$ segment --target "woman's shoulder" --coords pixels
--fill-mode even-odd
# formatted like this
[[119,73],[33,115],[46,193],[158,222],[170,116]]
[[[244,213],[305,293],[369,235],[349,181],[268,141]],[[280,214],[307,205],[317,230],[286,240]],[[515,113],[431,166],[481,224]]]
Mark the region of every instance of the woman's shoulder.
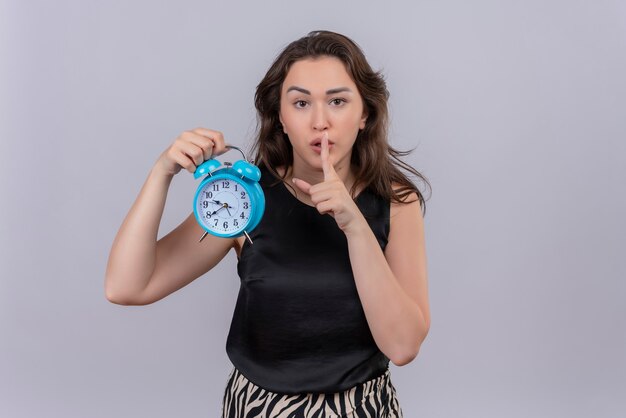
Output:
[[385,250],[385,254],[388,258],[397,259],[406,258],[406,248],[417,248],[423,240],[424,222],[421,203],[417,192],[413,190],[407,190],[406,186],[398,183],[392,183],[393,192],[399,193],[400,201],[391,198],[389,213],[389,242]]
[[392,218],[396,217],[400,213],[412,213],[419,212],[421,216],[421,205],[419,195],[414,191],[405,192],[406,187],[399,183],[393,181],[392,188],[395,193],[399,193],[400,201],[394,199],[390,199],[390,217]]
[[408,193],[403,192],[403,190],[406,190],[406,186],[398,182],[392,182],[391,188],[395,193],[399,193],[400,198],[401,202],[397,202],[392,199],[392,204],[398,205],[409,204],[419,200],[418,194],[414,191],[411,191]]
[[[390,189],[381,191],[374,184],[364,185],[360,185],[357,187],[355,195],[372,202],[374,201],[379,202],[378,205],[387,205],[387,208],[391,210],[393,216],[393,211],[419,200],[419,198],[416,192],[409,190],[408,191],[406,186],[398,182],[392,182]],[[394,197],[394,194],[398,196],[399,200]]]

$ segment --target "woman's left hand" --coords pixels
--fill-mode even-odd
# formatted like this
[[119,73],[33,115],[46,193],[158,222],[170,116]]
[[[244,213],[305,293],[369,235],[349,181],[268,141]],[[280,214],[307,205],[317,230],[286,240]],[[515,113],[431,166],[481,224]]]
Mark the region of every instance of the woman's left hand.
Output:
[[324,133],[321,144],[321,152],[322,166],[324,174],[324,181],[315,185],[311,185],[303,180],[294,178],[293,182],[299,189],[308,194],[318,210],[321,214],[330,214],[335,220],[342,231],[347,234],[353,230],[362,226],[367,223],[361,212],[350,195],[345,185],[336,172],[333,165],[329,154],[328,135]]

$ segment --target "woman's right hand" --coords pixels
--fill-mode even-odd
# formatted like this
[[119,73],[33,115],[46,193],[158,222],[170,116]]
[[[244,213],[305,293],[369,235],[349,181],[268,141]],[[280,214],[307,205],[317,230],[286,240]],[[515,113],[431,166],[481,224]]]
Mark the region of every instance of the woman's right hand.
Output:
[[194,174],[196,170],[197,166],[214,156],[223,154],[226,150],[226,145],[223,136],[221,132],[199,127],[189,131],[182,132],[176,139],[169,148],[162,153],[156,163],[155,168],[167,175],[174,176],[183,168]]

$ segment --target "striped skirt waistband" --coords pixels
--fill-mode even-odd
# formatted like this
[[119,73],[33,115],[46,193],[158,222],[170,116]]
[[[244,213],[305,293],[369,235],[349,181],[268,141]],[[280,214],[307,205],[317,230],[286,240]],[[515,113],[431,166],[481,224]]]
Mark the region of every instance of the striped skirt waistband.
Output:
[[391,382],[389,369],[382,375],[342,392],[325,394],[309,393],[291,395],[274,393],[261,388],[248,380],[238,369],[234,368],[229,376],[223,399],[222,418],[359,418],[363,417],[372,418],[403,418],[402,412],[397,397],[395,388]]

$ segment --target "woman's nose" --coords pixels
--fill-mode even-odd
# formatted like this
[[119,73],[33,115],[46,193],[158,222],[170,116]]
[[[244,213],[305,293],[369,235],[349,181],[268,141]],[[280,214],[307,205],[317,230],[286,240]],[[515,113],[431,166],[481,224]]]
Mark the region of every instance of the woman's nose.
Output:
[[315,106],[313,111],[312,120],[312,125],[315,130],[323,130],[328,128],[328,119],[324,108],[319,106]]

